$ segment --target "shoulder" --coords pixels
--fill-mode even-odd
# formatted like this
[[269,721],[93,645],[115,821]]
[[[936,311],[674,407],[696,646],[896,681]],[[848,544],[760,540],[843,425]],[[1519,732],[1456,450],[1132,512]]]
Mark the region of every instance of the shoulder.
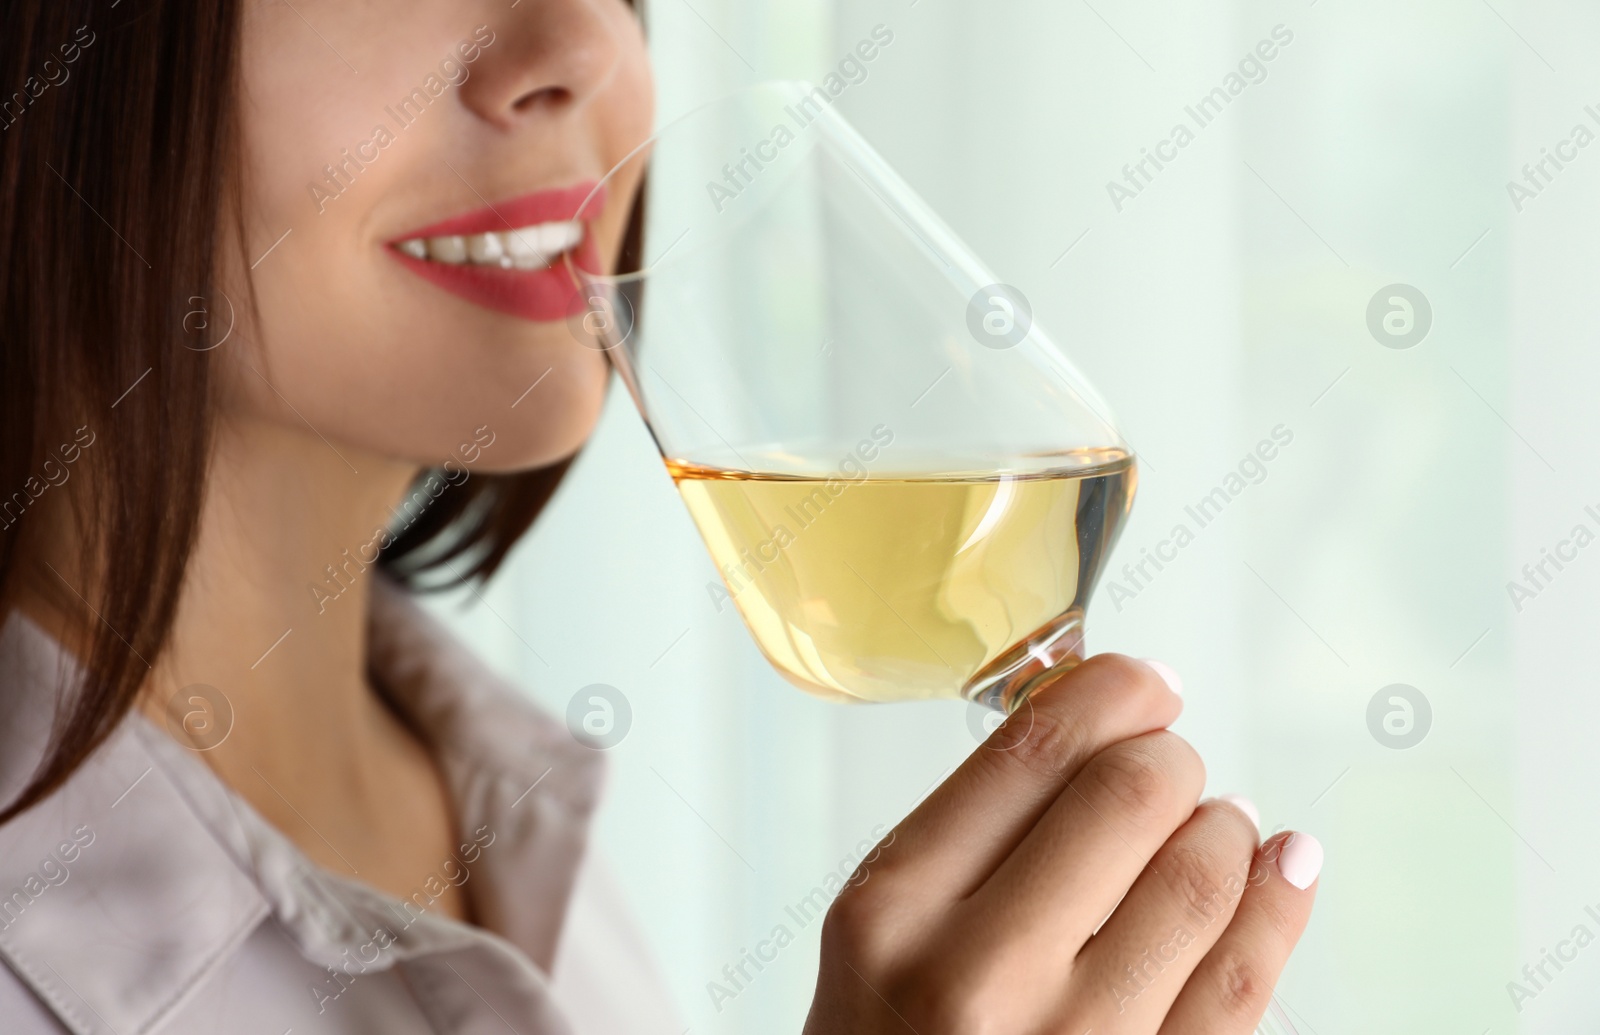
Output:
[[147,1030],[222,963],[267,914],[267,904],[235,853],[196,812],[190,786],[162,754],[161,734],[147,735],[136,718],[125,724],[51,796],[0,828],[0,957],[7,980],[25,985],[37,1005],[55,1015],[60,1026],[75,1032]]
[[[185,778],[183,766],[202,766],[134,712],[52,795],[0,826],[0,1032],[12,1033],[11,1017],[46,1017],[38,1031],[145,1031],[190,989],[200,983],[267,913],[267,907],[241,860],[240,845],[229,843],[196,812],[202,782]],[[32,768],[16,751],[35,736],[42,744],[59,691],[78,677],[64,651],[36,626],[13,614],[0,633],[0,781],[13,796]]]

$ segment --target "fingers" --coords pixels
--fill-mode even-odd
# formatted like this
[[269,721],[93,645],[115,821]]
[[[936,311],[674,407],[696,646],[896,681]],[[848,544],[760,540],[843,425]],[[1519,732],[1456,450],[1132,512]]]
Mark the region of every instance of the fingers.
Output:
[[1201,803],[1192,815],[1161,848],[1119,905],[1079,954],[1069,986],[1071,1029],[1151,1031],[1156,1028],[1194,971],[1226,931],[1247,888],[1258,839],[1256,825],[1242,806],[1220,799]]
[[1315,838],[1303,833],[1287,833],[1270,838],[1256,856],[1247,887],[1228,928],[1196,968],[1160,1027],[1160,1035],[1250,1035],[1268,1008],[1272,990],[1291,951],[1303,931],[1311,911],[1322,861],[1322,848]]
[[967,919],[962,931],[963,951],[993,958],[1025,980],[1059,980],[1072,965],[1080,948],[1116,905],[1174,831],[1191,815],[1204,782],[1204,766],[1192,748],[1174,733],[1158,731],[1115,744],[1089,761],[1016,849],[981,888],[957,909]]
[[[1111,745],[1169,726],[1181,712],[1181,700],[1154,666],[1120,655],[1104,654],[1086,660],[1037,692],[895,829],[895,850],[874,879],[908,889],[931,903],[958,901],[979,887],[1023,839],[1087,761]],[[879,890],[893,895],[892,886]]]

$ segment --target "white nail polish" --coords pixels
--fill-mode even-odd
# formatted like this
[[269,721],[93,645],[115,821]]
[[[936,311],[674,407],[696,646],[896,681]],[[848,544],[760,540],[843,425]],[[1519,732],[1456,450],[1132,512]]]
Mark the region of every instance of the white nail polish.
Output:
[[1244,813],[1250,820],[1256,829],[1258,837],[1260,832],[1260,816],[1259,809],[1249,798],[1234,794],[1219,795],[1218,800],[1230,803]]
[[1312,835],[1297,832],[1291,835],[1283,844],[1277,860],[1281,875],[1291,884],[1301,890],[1308,888],[1318,877],[1324,861],[1324,849]]
[[1183,685],[1182,679],[1172,667],[1158,660],[1152,659],[1141,659],[1144,663],[1157,673],[1166,684],[1172,692],[1181,696]]

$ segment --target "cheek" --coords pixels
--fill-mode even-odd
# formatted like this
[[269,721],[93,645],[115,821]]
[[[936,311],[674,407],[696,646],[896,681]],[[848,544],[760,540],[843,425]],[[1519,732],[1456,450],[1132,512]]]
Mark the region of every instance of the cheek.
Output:
[[654,73],[651,66],[648,48],[638,24],[631,20],[627,30],[628,52],[619,69],[618,78],[618,122],[624,147],[617,155],[618,160],[649,136],[654,123],[655,107]]
[[577,452],[591,434],[600,417],[610,380],[610,369],[600,354],[586,348],[587,357],[574,357],[574,361],[556,366],[542,378],[514,408],[507,407],[485,419],[497,438],[473,466],[479,472],[502,472],[547,465]]
[[[433,27],[414,19],[406,35],[349,55],[362,68],[359,77],[324,48],[305,46],[305,27],[287,7],[264,5],[245,35],[246,241],[228,251],[240,257],[223,280],[243,313],[245,276],[254,292],[258,321],[216,356],[224,363],[222,407],[237,414],[264,417],[338,445],[423,464],[440,463],[479,426],[493,429],[498,438],[474,469],[507,470],[550,463],[574,452],[592,430],[605,397],[609,368],[602,353],[578,344],[564,322],[532,323],[485,311],[422,283],[388,254],[372,224],[383,199],[420,191],[448,197],[460,188],[439,159],[451,148],[451,111],[433,111],[384,148],[374,131],[388,108],[446,53],[462,33],[450,18]],[[617,5],[628,53],[594,107],[593,139],[603,145],[601,175],[648,135],[654,100],[643,38],[629,12]],[[607,255],[615,254],[629,206],[614,205],[595,229]],[[329,191],[327,170],[342,166],[344,192]],[[348,25],[340,37],[364,38]]]
[[576,344],[562,324],[528,325],[514,341],[488,327],[466,333],[436,306],[422,307],[391,325],[383,323],[382,308],[364,315],[358,305],[314,315],[287,305],[274,305],[275,285],[262,285],[262,362],[234,370],[226,380],[223,408],[270,419],[302,431],[309,425],[320,437],[372,454],[430,465],[443,459],[476,428],[487,426],[497,437],[474,469],[507,470],[547,464],[575,452],[592,431],[604,401],[610,370],[602,352]]
[[[631,14],[622,13],[625,23],[617,29],[626,42],[616,75],[596,102],[598,126],[603,144],[605,161],[601,173],[609,172],[621,163],[649,138],[654,127],[655,99],[653,76],[643,36]],[[627,226],[632,196],[640,186],[645,164],[636,160],[606,183],[613,196],[624,200],[610,205],[595,229],[603,254],[609,257],[616,255]]]

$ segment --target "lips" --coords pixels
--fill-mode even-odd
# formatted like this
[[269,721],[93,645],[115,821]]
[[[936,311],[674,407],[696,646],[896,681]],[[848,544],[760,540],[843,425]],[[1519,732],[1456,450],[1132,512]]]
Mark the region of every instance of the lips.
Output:
[[588,223],[603,210],[605,197],[592,181],[565,188],[536,192],[502,201],[414,230],[389,242],[388,250],[402,264],[423,279],[470,302],[492,310],[536,322],[561,320],[585,310],[586,302],[566,260],[585,272],[601,272],[598,250]]

